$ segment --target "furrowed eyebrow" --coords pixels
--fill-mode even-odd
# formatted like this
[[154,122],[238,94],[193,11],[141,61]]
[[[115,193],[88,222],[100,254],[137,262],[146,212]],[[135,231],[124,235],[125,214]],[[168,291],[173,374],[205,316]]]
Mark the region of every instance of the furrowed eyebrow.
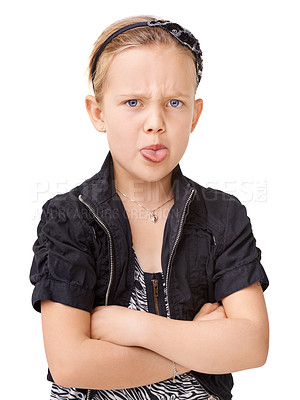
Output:
[[[126,94],[121,94],[117,96],[126,98],[135,99],[142,98],[151,99],[151,96],[146,95],[142,93],[130,93]],[[182,93],[175,93],[164,97],[167,98],[172,99],[183,98],[188,99],[190,96],[186,94]]]
[[118,97],[122,97],[131,99],[144,98],[148,98],[146,99],[152,98],[144,95],[145,94],[139,93],[127,93],[129,94],[124,94],[118,95]]

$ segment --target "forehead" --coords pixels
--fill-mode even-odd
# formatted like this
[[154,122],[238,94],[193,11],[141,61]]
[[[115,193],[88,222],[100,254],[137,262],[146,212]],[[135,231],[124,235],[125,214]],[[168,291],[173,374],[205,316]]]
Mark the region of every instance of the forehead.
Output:
[[196,74],[195,63],[192,56],[177,46],[161,45],[147,45],[128,48],[115,55],[107,72],[106,83],[107,87],[111,90],[121,91],[127,89],[137,90],[154,88],[169,89],[176,89],[180,91],[195,91],[196,83]]

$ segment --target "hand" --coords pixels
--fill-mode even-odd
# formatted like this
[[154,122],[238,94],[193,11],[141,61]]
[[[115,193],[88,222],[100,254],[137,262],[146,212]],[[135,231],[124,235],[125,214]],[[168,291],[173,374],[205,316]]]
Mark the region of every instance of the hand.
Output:
[[138,340],[143,318],[145,313],[141,311],[132,310],[128,308],[119,306],[99,306],[94,309],[91,316],[91,339],[98,339],[120,345],[127,346],[138,346]]
[[219,319],[223,319],[227,318],[224,308],[218,303],[205,303],[200,310],[196,315],[193,320],[194,321],[214,320]]

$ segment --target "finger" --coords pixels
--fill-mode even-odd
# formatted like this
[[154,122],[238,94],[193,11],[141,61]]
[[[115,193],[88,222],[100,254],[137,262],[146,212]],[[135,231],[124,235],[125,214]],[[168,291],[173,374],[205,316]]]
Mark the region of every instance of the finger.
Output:
[[214,311],[219,307],[219,304],[217,303],[205,303],[200,310],[198,314],[200,315],[198,316],[202,316]]
[[227,318],[227,316],[225,310],[223,306],[219,306],[219,307],[216,311],[216,312],[221,313]]

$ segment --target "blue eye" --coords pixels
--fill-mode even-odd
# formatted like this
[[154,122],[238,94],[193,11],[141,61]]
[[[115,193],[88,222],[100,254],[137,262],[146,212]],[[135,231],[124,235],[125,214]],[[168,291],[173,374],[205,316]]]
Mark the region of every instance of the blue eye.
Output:
[[128,106],[133,108],[137,106],[138,104],[139,106],[139,101],[135,99],[130,99],[132,100],[128,100],[126,103]]
[[183,103],[179,100],[174,99],[170,100],[169,105],[170,103],[171,107],[176,108],[180,107],[182,104]]

